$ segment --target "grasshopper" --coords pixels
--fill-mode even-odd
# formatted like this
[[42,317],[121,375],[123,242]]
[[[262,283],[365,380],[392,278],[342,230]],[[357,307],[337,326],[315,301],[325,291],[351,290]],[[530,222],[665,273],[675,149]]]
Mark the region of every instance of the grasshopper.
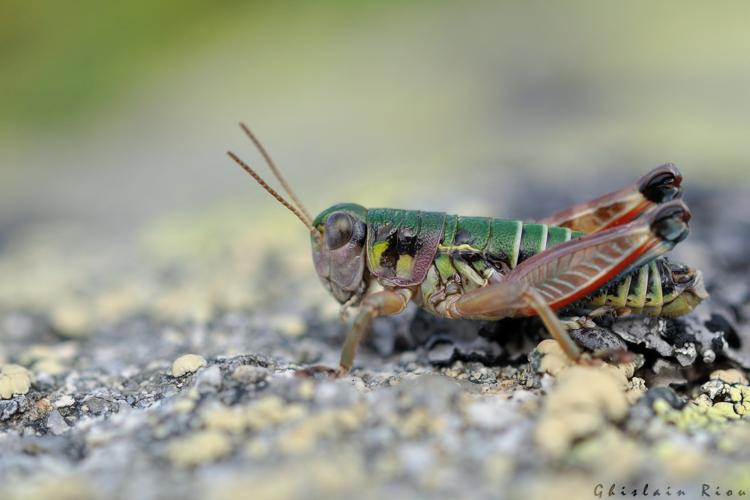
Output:
[[314,267],[324,286],[342,306],[342,317],[349,306],[359,308],[343,346],[338,369],[317,365],[299,371],[303,374],[326,372],[339,377],[351,370],[358,347],[375,317],[400,314],[411,301],[435,315],[453,319],[499,320],[510,317],[538,316],[569,358],[583,363],[592,359],[573,342],[557,313],[582,309],[596,313],[612,309],[618,313],[673,317],[687,314],[708,296],[700,271],[661,257],[688,236],[689,208],[680,200],[682,175],[673,164],[660,165],[630,185],[595,199],[575,205],[533,223],[510,219],[452,215],[441,212],[381,208],[369,209],[354,203],[338,203],[312,218],[290,187],[263,146],[246,125],[240,124],[292,200],[286,200],[233,152],[227,154],[305,225],[310,234]]

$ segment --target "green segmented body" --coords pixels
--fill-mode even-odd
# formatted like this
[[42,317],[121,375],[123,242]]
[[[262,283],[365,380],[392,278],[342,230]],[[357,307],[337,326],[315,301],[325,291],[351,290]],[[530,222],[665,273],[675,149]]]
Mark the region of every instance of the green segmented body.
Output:
[[[500,278],[524,260],[553,246],[586,234],[561,227],[511,220],[482,217],[466,217],[442,213],[395,209],[369,209],[367,213],[367,265],[370,272],[385,286],[419,286],[422,305],[433,313],[444,315],[443,305],[447,296],[463,293],[484,286],[489,282]],[[659,258],[612,282],[580,305],[591,309],[601,306],[628,307],[636,311],[658,316],[668,291],[669,275],[665,259]]]

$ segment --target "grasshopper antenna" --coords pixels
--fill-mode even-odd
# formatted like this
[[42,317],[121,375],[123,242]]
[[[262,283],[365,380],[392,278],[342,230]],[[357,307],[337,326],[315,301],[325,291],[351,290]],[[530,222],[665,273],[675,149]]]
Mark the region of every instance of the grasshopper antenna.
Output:
[[283,176],[268,152],[254,134],[245,123],[240,122],[239,125],[261,154],[274,175],[281,184],[285,192],[289,195],[296,206],[306,218],[309,226],[312,226],[312,218],[300,200],[295,194],[286,180]]
[[308,229],[311,233],[319,242],[322,241],[322,236],[318,230],[313,226],[309,219],[299,210],[280,195],[277,191],[272,188],[248,165],[232,152],[228,150],[227,154],[231,158],[252,177],[256,180],[256,182],[280,203],[294,214]]

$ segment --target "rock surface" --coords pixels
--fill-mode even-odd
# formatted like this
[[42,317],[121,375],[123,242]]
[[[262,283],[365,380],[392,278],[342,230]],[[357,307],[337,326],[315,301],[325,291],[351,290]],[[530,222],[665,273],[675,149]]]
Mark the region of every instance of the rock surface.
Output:
[[[263,259],[243,259],[256,241],[239,236],[206,253],[191,253],[170,239],[160,240],[135,267],[116,252],[69,252],[80,244],[79,234],[56,233],[55,246],[40,246],[46,235],[31,228],[0,253],[0,269],[17,285],[0,284],[0,498],[169,498],[204,499],[350,497],[592,498],[598,484],[624,486],[685,490],[688,498],[699,497],[703,483],[726,490],[750,492],[750,388],[746,379],[750,362],[750,234],[748,196],[730,191],[721,196],[699,191],[690,199],[696,231],[683,245],[683,260],[704,269],[712,299],[686,320],[606,319],[573,335],[588,347],[625,345],[639,355],[635,361],[621,365],[571,366],[535,320],[506,321],[495,324],[439,321],[414,310],[378,322],[351,375],[338,380],[294,377],[295,369],[313,363],[335,364],[345,329],[339,322],[337,307],[312,276],[306,248],[295,246],[265,251]],[[542,198],[555,208],[564,203],[550,192]],[[37,257],[34,275],[23,272],[31,255]]]

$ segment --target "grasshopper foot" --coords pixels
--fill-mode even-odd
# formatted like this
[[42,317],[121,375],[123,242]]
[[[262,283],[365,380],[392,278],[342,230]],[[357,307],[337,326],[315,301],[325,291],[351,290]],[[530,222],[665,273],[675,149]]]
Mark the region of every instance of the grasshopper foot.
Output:
[[346,375],[349,371],[341,367],[335,368],[323,365],[315,365],[299,369],[294,372],[295,377],[306,378],[314,378],[318,375],[321,374],[330,378],[335,379],[340,378]]
[[639,184],[639,190],[647,200],[657,203],[663,203],[681,197],[681,188],[682,176],[676,166],[670,163],[667,163],[655,169],[641,179]]

